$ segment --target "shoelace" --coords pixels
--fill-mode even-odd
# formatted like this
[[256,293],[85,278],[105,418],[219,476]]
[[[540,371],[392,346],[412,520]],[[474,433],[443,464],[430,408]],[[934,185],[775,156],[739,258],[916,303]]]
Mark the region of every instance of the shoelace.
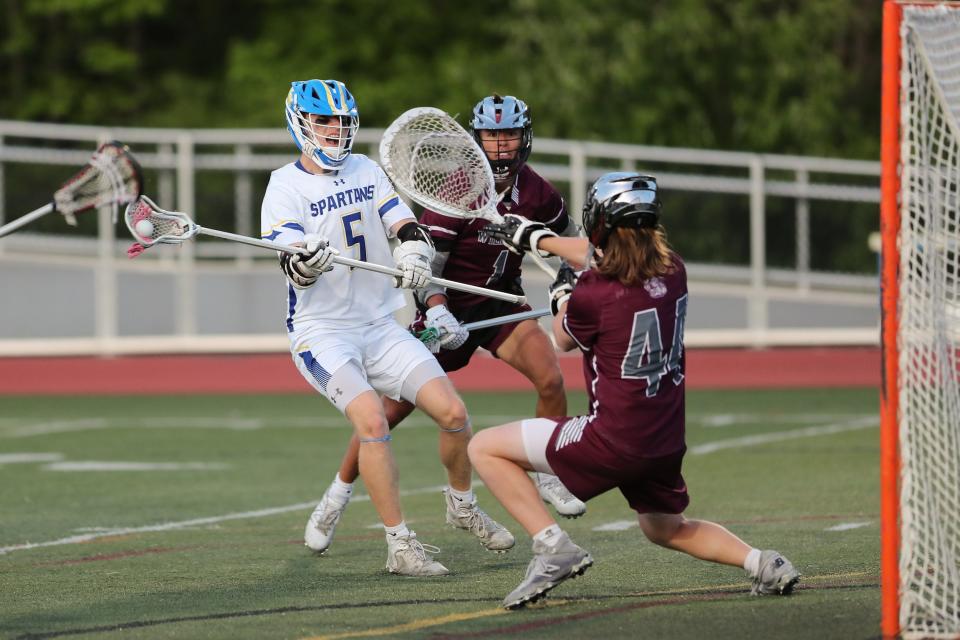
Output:
[[[485,538],[488,534],[492,532],[492,520],[480,509],[474,505],[471,505],[467,517],[467,523],[469,528],[476,531],[479,536]],[[487,525],[490,520],[490,526]]]
[[322,531],[326,531],[331,527],[335,525],[343,509],[332,505],[328,499],[325,502],[326,506],[318,515],[316,511],[311,515],[311,520],[316,528]]
[[426,559],[426,553],[434,554],[438,554],[442,551],[438,547],[420,542],[416,537],[415,533],[412,533],[408,539],[399,541],[398,546],[401,550],[405,547],[412,549],[419,558]]

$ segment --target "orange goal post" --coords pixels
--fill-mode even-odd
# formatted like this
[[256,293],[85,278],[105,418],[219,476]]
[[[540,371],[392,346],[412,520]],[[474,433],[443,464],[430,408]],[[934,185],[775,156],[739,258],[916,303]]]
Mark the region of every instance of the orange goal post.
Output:
[[960,638],[960,2],[902,2],[884,1],[881,151],[881,185],[883,386],[881,396],[881,583],[882,587],[881,630],[884,637],[923,638]]

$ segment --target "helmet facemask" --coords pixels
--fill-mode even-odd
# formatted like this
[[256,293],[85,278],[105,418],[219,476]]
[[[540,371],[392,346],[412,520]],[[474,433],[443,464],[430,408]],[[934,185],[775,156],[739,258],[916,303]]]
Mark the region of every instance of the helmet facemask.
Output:
[[358,111],[353,97],[342,82],[331,80],[294,81],[287,96],[285,112],[289,131],[299,149],[324,170],[337,171],[350,155],[359,125]]
[[[532,147],[532,123],[527,105],[522,101],[512,96],[500,96],[495,94],[480,101],[474,108],[471,123],[471,130],[477,143],[484,151],[490,164],[496,182],[504,182],[513,178],[528,160]],[[516,152],[510,157],[502,157],[503,144],[515,138],[503,135],[512,131],[517,131],[520,142]],[[481,131],[499,131],[496,144],[490,139],[484,141]]]

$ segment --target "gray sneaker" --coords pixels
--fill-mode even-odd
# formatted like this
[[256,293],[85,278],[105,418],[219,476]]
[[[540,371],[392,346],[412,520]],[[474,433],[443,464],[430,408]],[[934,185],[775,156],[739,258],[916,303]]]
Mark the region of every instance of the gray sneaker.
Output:
[[398,537],[387,536],[388,550],[386,568],[391,573],[408,576],[423,577],[447,575],[449,571],[445,566],[429,557],[428,553],[435,554],[440,552],[439,548],[431,545],[426,545],[417,540],[415,532],[410,531],[408,536]]
[[535,540],[533,544],[534,557],[529,564],[523,581],[503,601],[502,606],[507,609],[515,609],[537,601],[546,595],[546,593],[564,581],[582,574],[594,563],[590,554],[572,542],[566,533],[562,532],[558,542],[550,548]]
[[793,566],[791,562],[775,551],[766,550],[761,552],[758,575],[753,579],[751,591],[751,595],[789,595],[802,576]]
[[515,538],[507,529],[492,519],[483,510],[478,507],[475,499],[469,503],[457,501],[448,488],[443,490],[446,506],[446,522],[453,527],[469,531],[478,538],[483,546],[488,550],[500,553],[505,552],[513,547],[515,543]]
[[562,483],[557,476],[543,473],[535,473],[534,478],[539,494],[545,503],[551,504],[558,514],[566,518],[578,518],[586,512],[586,504],[574,496]]
[[329,498],[330,489],[328,488],[320,502],[311,515],[305,528],[304,537],[305,546],[319,553],[324,553],[330,546],[335,529],[347,505],[338,505]]

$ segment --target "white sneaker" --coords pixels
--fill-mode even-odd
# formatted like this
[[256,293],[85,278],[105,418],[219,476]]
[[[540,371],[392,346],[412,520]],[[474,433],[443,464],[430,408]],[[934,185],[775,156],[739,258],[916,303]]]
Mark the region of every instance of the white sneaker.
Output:
[[410,531],[408,536],[387,536],[388,548],[386,567],[389,572],[405,576],[423,577],[447,575],[449,571],[445,566],[429,557],[427,553],[435,554],[440,552],[439,548],[431,545],[426,545],[417,540],[415,532]]
[[578,518],[586,512],[586,504],[574,496],[562,483],[557,476],[544,473],[534,473],[534,480],[540,495],[544,502],[552,505],[558,514],[566,518]]
[[495,521],[481,509],[477,505],[476,499],[469,503],[458,501],[452,494],[449,489],[444,489],[446,508],[446,522],[456,528],[467,530],[477,537],[487,550],[502,553],[513,547],[515,543],[515,538],[507,529]]
[[335,529],[347,505],[338,505],[329,498],[330,489],[328,488],[320,502],[311,515],[305,528],[304,537],[305,546],[319,553],[325,552],[331,544]]

